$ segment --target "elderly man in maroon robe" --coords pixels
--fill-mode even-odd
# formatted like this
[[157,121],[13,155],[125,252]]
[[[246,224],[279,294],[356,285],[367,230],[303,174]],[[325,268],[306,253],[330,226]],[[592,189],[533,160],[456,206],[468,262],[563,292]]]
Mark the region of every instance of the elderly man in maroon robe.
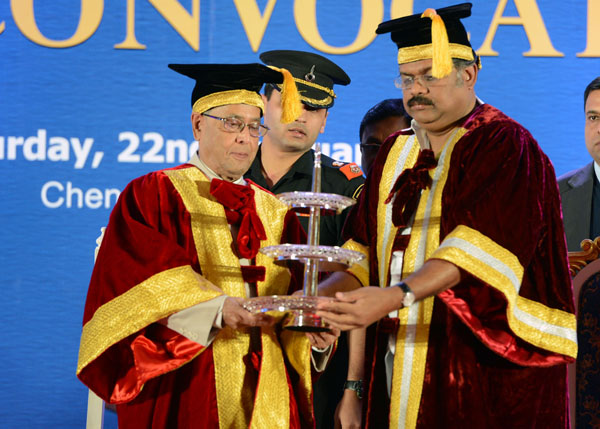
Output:
[[105,401],[115,404],[120,428],[263,428],[270,427],[301,428],[313,426],[311,383],[313,369],[321,369],[327,353],[312,352],[311,347],[324,348],[334,341],[335,334],[306,334],[283,330],[272,316],[247,312],[241,304],[244,297],[292,293],[296,285],[291,271],[258,252],[259,247],[303,240],[304,234],[294,213],[270,193],[242,178],[257,152],[259,138],[269,130],[260,123],[264,105],[258,92],[264,82],[282,83],[282,73],[258,64],[236,65],[171,65],[171,69],[197,80],[192,95],[192,127],[200,149],[185,165],[148,174],[132,181],[122,193],[110,217],[90,283],[85,309],[77,376]]

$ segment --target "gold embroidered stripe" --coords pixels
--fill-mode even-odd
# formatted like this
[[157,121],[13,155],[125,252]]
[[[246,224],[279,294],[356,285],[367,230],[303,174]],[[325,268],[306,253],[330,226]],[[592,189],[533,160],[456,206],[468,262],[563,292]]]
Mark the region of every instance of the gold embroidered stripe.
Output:
[[309,81],[294,77],[294,81],[301,84],[315,88],[324,92],[335,98],[336,96],[333,90],[332,89]]
[[[303,395],[303,399],[308,406],[308,411],[312,410],[312,380],[311,376],[312,366],[311,359],[312,349],[307,337],[302,333],[289,330],[283,330],[280,335],[281,337],[281,343],[286,356],[290,364],[297,374],[301,374],[299,386],[294,386],[296,391],[300,391],[300,395]],[[312,422],[312,412],[305,416],[305,420]]]
[[[387,206],[384,202],[393,185],[403,170],[410,168],[414,165],[419,153],[419,145],[415,135],[398,137],[387,158],[397,161],[385,164],[379,187],[379,193],[377,217],[377,247],[380,287],[387,287],[389,283],[389,274],[393,243],[398,230],[392,223],[392,216],[393,200]],[[412,305],[410,315],[408,310],[402,310],[398,314],[401,323],[396,336],[396,346],[393,366],[390,411],[390,423],[393,428],[400,420],[400,413],[404,416],[401,420],[405,421],[405,406],[401,406],[399,399],[405,397],[407,401],[410,393],[407,389],[411,387],[411,375],[414,356],[412,347],[405,347],[405,343],[411,345],[415,343],[415,316],[422,316],[422,301]],[[419,229],[416,234],[422,234]],[[428,341],[425,339],[425,347]]]
[[286,371],[281,348],[274,332],[263,328],[261,337],[262,339],[262,357],[259,378],[251,421],[250,429],[259,429],[271,427],[278,427],[285,428],[289,427],[289,389],[285,375]]
[[520,288],[524,270],[516,256],[481,233],[464,225],[460,225],[446,237],[438,250],[432,257],[449,261],[471,273],[483,281],[501,292],[507,298],[507,317],[509,325],[516,335],[537,347],[557,353],[575,357],[577,352],[576,315],[548,307],[538,302],[530,300],[519,295]]
[[[210,182],[198,168],[192,167],[183,169],[165,171],[180,195],[191,217],[191,227],[198,256],[203,275],[214,283],[230,296],[245,296],[246,292],[240,268],[239,260],[231,250],[233,246],[233,238],[226,219],[224,209],[210,194]],[[220,331],[212,344],[213,357],[215,368],[215,387],[217,394],[217,403],[220,428],[247,427],[249,422],[249,416],[244,413],[244,408],[239,404],[251,404],[254,400],[254,393],[250,387],[244,388],[245,365],[241,358],[249,352],[249,334],[226,327]]]
[[178,192],[191,218],[191,226],[194,242],[203,276],[212,282],[230,296],[245,296],[246,292],[241,272],[239,260],[231,250],[234,246],[233,239],[225,214],[224,208],[210,194],[210,183],[204,174],[196,167],[183,168],[185,169],[169,170],[165,172]]
[[379,185],[379,196],[377,210],[377,250],[380,286],[385,288],[388,284],[389,266],[391,259],[392,246],[398,229],[392,224],[392,216],[393,200],[388,204],[384,203],[393,185],[403,170],[410,168],[414,165],[419,153],[419,143],[414,135],[409,136],[399,135],[396,140],[388,155],[387,159],[392,160],[398,160],[395,162],[386,162]]
[[[317,105],[322,106],[330,104],[333,100],[332,96],[328,95],[324,98],[320,100],[312,98],[302,95],[303,90],[299,90],[298,92],[300,96],[301,101],[304,101],[313,104]],[[307,82],[294,78],[294,80],[303,84],[307,85]],[[275,84],[281,90],[283,84]],[[310,86],[314,86],[317,84],[309,85]],[[332,95],[335,97],[335,94]],[[322,87],[326,89],[328,88]],[[330,92],[333,93],[333,91]]]
[[364,255],[364,258],[358,262],[352,265],[348,270],[350,272],[360,281],[363,286],[367,286],[370,284],[369,271],[369,248],[351,239],[344,243],[343,248],[359,252]]
[[219,106],[233,104],[245,104],[257,107],[264,111],[264,104],[260,95],[257,92],[240,89],[213,93],[198,99],[194,104],[192,108],[193,112],[202,113]]
[[328,105],[332,102],[332,98],[328,96],[325,99],[319,100],[300,95],[302,96],[300,96],[301,101],[303,101],[320,106],[323,106]]
[[78,373],[86,366],[112,345],[147,326],[173,313],[214,298],[223,294],[216,287],[197,273],[189,266],[182,266],[158,273],[132,288],[123,294],[98,308],[91,319],[83,327],[77,372]]
[[[402,64],[427,59],[431,59],[433,55],[432,43],[415,46],[405,47],[398,50],[398,64]],[[474,59],[472,49],[466,46],[459,44],[449,43],[449,49],[451,57],[471,61]]]
[[[402,328],[398,331],[396,339],[392,385],[390,415],[390,427],[412,428],[416,426],[425,374],[430,325],[434,306],[434,297],[429,297],[399,312],[400,324]],[[431,186],[422,192],[412,225],[410,241],[404,255],[402,278],[406,277],[420,268],[439,246],[440,223],[442,208],[442,193],[447,180],[452,151],[466,130],[461,128],[456,130],[450,137],[439,157],[436,168],[429,171],[432,178]],[[386,256],[387,260],[391,258],[391,247]]]
[[[233,330],[226,327],[220,331],[212,344],[215,372],[219,424],[221,428],[270,427],[263,422],[270,422],[276,427],[289,427],[289,395],[282,351],[273,332],[267,329],[261,331],[263,357],[258,384],[246,383],[246,365],[242,357],[247,355],[250,345],[249,335],[246,331]],[[193,236],[203,274],[228,295],[243,297],[247,295],[241,272],[240,261],[231,249],[234,245],[223,207],[210,194],[210,182],[196,167],[166,171],[181,196],[186,208],[191,214]],[[273,196],[253,186],[258,214],[267,233],[267,240],[261,242],[261,247],[279,244],[283,230],[284,216],[288,208]],[[257,286],[260,294],[286,294],[291,276],[286,268],[279,267],[269,258],[259,253],[256,258],[256,264],[266,266],[266,277],[264,282],[259,282]]]
[[362,183],[356,188],[352,196],[352,199],[357,200],[362,192],[364,187],[364,183]]
[[[267,236],[267,240],[261,243],[261,247],[276,245],[280,244],[280,238],[283,232],[285,215],[289,208],[275,196],[260,189],[259,187],[252,185],[252,187],[255,191],[255,201],[258,214],[263,223]],[[291,277],[288,269],[284,266],[275,263],[274,259],[259,252],[256,257],[256,265],[265,266],[266,270],[265,280],[257,284],[258,290],[258,294],[262,296],[271,295],[286,294]]]

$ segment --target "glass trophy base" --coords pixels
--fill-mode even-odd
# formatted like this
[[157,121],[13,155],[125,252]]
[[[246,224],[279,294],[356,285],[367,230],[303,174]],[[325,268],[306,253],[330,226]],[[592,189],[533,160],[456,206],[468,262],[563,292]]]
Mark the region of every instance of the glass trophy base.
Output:
[[274,295],[272,296],[263,296],[246,299],[242,304],[245,309],[253,313],[261,313],[266,312],[274,315],[287,314],[283,325],[284,329],[307,332],[320,332],[329,331],[320,317],[315,314],[317,302],[331,300],[334,298],[319,296],[308,296],[300,295],[282,296]]
[[305,192],[294,191],[279,194],[277,197],[296,212],[302,214],[309,213],[311,207],[320,208],[323,215],[332,215],[341,213],[346,208],[351,206],[357,202],[354,199],[341,195],[325,193]]

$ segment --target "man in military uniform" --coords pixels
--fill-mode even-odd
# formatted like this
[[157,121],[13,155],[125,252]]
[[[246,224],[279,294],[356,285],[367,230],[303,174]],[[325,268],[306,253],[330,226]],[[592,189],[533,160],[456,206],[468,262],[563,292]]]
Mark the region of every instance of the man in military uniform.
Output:
[[[266,65],[289,70],[296,83],[303,106],[302,114],[291,123],[285,124],[280,123],[282,85],[266,85],[263,97],[265,108],[264,124],[270,129],[263,139],[255,159],[245,177],[276,194],[294,191],[311,191],[314,160],[314,150],[311,149],[320,133],[324,131],[329,111],[336,97],[333,88],[334,84],[348,85],[351,79],[341,68],[331,61],[315,53],[285,50],[263,52],[259,57]],[[328,368],[316,383],[314,390],[315,416],[318,428],[333,428],[333,415],[343,392],[348,364],[348,354],[345,339],[340,337],[338,348]],[[322,154],[321,159],[321,192],[344,195],[356,199],[361,192],[364,182],[362,170],[355,163],[342,163]],[[320,244],[332,246],[341,244],[341,231],[349,209],[340,214],[321,217]],[[304,228],[308,231],[308,217],[302,216],[300,220]]]
[[[335,94],[333,90],[333,84],[346,85],[350,83],[350,79],[341,68],[329,60],[319,55],[306,52],[283,50],[263,52],[259,58],[267,65],[284,68],[291,72],[299,90],[304,111],[294,122],[287,124],[280,124],[281,106],[281,85],[267,85],[263,97],[266,109],[264,123],[271,130],[264,137],[256,157],[245,177],[276,194],[294,191],[311,191],[314,156],[314,150],[311,149],[320,133],[324,131],[330,107],[334,104]],[[322,177],[321,182],[322,192],[344,195],[356,199],[362,188],[364,181],[362,171],[356,164],[340,162],[322,154]],[[340,215],[321,217],[320,245],[340,245],[341,231],[347,212]],[[300,217],[303,228],[308,229],[308,217]]]

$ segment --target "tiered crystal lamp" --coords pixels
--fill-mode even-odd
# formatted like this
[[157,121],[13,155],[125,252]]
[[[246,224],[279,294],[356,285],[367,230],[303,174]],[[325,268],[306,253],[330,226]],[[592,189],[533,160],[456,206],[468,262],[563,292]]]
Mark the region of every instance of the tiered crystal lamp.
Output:
[[363,256],[360,252],[352,251],[336,246],[319,246],[320,222],[321,215],[332,215],[340,213],[346,208],[354,204],[355,200],[351,198],[335,194],[321,193],[321,151],[319,143],[315,144],[315,154],[312,187],[311,192],[289,192],[278,195],[279,199],[295,211],[309,215],[308,238],[308,245],[286,244],[261,248],[262,253],[278,261],[293,260],[305,263],[302,295],[282,296],[268,296],[252,298],[245,301],[244,306],[247,310],[254,312],[289,312],[291,316],[284,327],[292,330],[317,332],[329,330],[315,313],[318,301],[331,298],[318,296],[318,277],[319,271],[334,271],[343,269],[361,260]]

